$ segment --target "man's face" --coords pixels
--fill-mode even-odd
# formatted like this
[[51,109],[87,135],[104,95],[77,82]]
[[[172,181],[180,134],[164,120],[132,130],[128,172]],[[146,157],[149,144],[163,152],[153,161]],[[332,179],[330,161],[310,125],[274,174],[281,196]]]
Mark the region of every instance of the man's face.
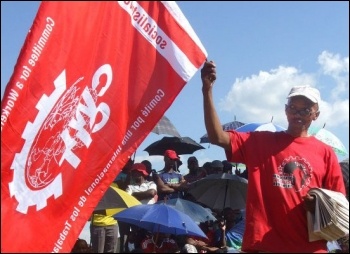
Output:
[[132,170],[131,172],[131,176],[136,183],[138,183],[142,182],[144,176],[143,173],[137,170]]
[[143,161],[142,163],[144,164],[149,175],[152,171],[152,164],[148,161]]
[[165,156],[164,159],[166,167],[173,167],[174,169],[176,162],[176,160],[170,158]]
[[228,209],[224,211],[224,218],[229,221],[236,221],[241,218],[242,214],[240,210],[238,209]]
[[313,121],[317,119],[319,115],[318,106],[319,105],[313,103],[305,97],[303,96],[296,96],[291,98],[290,98],[288,102],[285,107],[285,111],[289,125],[290,128],[298,131],[307,130]]
[[212,172],[215,174],[219,174],[223,173],[223,168],[221,167],[212,167]]
[[197,169],[199,165],[198,166],[198,161],[194,159],[193,159],[189,161],[188,162],[188,166],[187,164],[188,168],[188,169],[193,170]]

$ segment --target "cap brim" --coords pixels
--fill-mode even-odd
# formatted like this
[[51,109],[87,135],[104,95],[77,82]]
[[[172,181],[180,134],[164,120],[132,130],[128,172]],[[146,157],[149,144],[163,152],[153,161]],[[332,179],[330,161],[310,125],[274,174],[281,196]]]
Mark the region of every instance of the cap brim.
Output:
[[314,98],[314,97],[307,95],[306,95],[302,93],[295,93],[288,95],[287,99],[288,98],[291,98],[297,96],[302,96],[308,99],[314,103],[318,103],[317,99]]

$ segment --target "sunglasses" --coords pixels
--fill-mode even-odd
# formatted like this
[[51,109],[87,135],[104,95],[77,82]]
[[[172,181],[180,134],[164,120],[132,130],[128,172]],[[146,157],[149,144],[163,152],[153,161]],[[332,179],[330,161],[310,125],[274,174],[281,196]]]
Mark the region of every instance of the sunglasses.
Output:
[[287,105],[286,103],[285,108],[286,106],[286,111],[289,113],[294,115],[299,114],[299,115],[304,117],[307,116],[311,116],[313,114],[318,113],[318,111],[313,112],[311,109],[307,108],[298,110],[299,109],[297,109],[293,106]]

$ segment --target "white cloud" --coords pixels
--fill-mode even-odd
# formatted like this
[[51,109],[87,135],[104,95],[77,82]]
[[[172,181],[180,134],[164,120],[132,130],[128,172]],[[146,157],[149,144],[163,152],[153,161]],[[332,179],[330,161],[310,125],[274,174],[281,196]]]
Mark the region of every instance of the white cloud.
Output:
[[279,66],[278,68],[270,70],[269,72],[264,71],[260,71],[258,75],[252,75],[251,77],[236,79],[236,80],[228,94],[220,103],[220,108],[227,111],[235,112],[238,121],[247,122],[269,122],[273,118],[273,122],[286,127],[286,123],[284,111],[284,105],[287,101],[286,97],[291,88],[295,85],[299,85],[308,84],[312,86],[314,85],[315,81],[313,76],[309,74],[302,74],[294,67]]
[[318,62],[321,66],[325,74],[327,74],[333,76],[338,76],[342,74],[343,73],[349,73],[349,57],[345,57],[343,58],[338,54],[333,54],[329,52],[325,51],[324,51],[319,55],[318,60]]
[[[262,71],[249,77],[237,79],[232,86],[226,97],[220,101],[220,109],[234,113],[238,121],[247,122],[269,122],[273,115],[273,122],[282,126],[287,127],[286,117],[284,111],[284,104],[287,102],[286,97],[291,88],[296,85],[308,84],[316,87],[321,90],[322,100],[320,104],[321,115],[317,121],[317,125],[322,127],[325,122],[328,127],[340,127],[349,126],[349,57],[344,57],[324,51],[318,56],[318,61],[321,67],[321,71],[317,73],[303,73],[295,67],[289,66],[280,66],[269,71]],[[323,79],[327,79],[327,86],[321,86]]]
[[345,100],[339,101],[335,101],[332,103],[325,102],[323,101],[320,106],[320,110],[321,112],[320,116],[317,121],[319,125],[323,125],[325,123],[327,127],[334,127],[340,126],[349,128],[349,99]]
[[[321,110],[322,114],[320,117],[326,124],[329,127],[333,127],[342,126],[349,127],[349,57],[342,58],[339,54],[335,54],[325,51],[323,51],[318,58],[318,62],[321,67],[321,71],[324,76],[329,78],[332,82],[332,84],[326,84],[329,89],[329,97],[328,101],[321,106]],[[328,95],[326,93],[324,97]]]
[[318,58],[318,62],[321,66],[321,71],[323,75],[328,77],[336,83],[331,89],[330,95],[331,99],[335,101],[344,99],[349,98],[349,57],[340,58],[342,57],[338,54],[333,54],[326,51],[323,51]]

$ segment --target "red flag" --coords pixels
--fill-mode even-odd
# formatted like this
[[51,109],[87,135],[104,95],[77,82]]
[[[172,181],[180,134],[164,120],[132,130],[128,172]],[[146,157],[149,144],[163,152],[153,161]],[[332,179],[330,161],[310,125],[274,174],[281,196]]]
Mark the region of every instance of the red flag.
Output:
[[136,2],[130,1],[106,2],[85,2],[43,1],[40,6],[36,17],[19,56],[14,72],[8,84],[2,101],[1,126],[1,149],[2,153],[1,180],[1,252],[69,252],[97,203],[127,160],[149,133],[185,85],[206,59],[207,53],[175,2]]

